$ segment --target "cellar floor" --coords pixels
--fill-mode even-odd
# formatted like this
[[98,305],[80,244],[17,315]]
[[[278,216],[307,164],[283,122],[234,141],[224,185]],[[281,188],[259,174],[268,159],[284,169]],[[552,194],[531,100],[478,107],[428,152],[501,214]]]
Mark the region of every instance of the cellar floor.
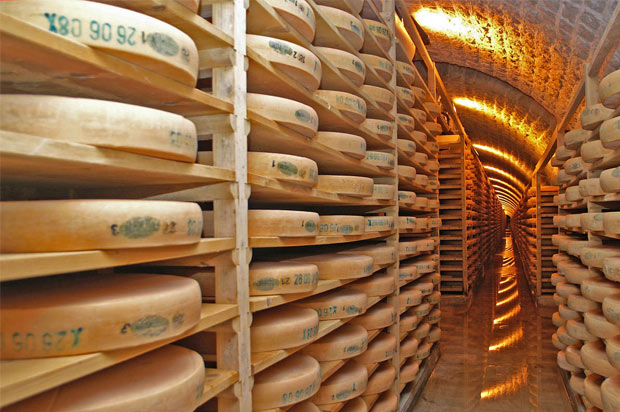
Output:
[[446,306],[442,307],[442,317],[441,358],[413,411],[427,412],[436,411],[515,412],[519,411],[566,412],[571,411],[568,397],[562,385],[556,360],[557,351],[552,344],[551,336],[555,329],[550,320],[536,315],[535,308],[528,294],[528,287],[525,278],[518,276],[513,254],[511,238],[505,239],[505,249],[495,256],[487,270],[485,278],[473,297],[473,302],[469,310]]

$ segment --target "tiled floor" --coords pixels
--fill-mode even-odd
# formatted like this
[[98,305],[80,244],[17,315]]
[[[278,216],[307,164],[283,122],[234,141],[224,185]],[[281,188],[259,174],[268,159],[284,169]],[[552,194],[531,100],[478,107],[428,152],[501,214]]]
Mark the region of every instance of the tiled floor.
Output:
[[464,411],[487,412],[519,412],[523,411],[558,412],[572,411],[568,399],[562,386],[555,358],[556,351],[551,342],[551,336],[554,330],[551,320],[538,317],[530,297],[525,279],[517,275],[510,238],[506,238],[506,250],[497,255],[485,278],[475,294],[469,311],[447,306],[442,307],[442,319],[441,358],[413,411],[418,412],[457,412]]

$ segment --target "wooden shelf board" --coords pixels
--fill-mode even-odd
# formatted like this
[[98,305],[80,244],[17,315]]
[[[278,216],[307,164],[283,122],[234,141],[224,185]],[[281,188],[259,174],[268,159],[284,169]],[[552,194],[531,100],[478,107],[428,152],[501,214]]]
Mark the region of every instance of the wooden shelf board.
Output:
[[233,385],[238,381],[238,372],[233,370],[224,370],[207,368],[205,371],[205,379],[203,392],[197,404],[199,406],[205,403]]
[[416,192],[416,194],[436,194],[436,191],[429,189],[425,188],[410,181],[400,176],[399,177],[399,190],[407,190]]
[[[398,155],[399,165],[403,165],[407,166],[414,167],[418,173],[423,174],[429,176],[434,176],[434,174],[425,167],[420,164],[405,153],[402,149],[398,148],[397,151]],[[402,162],[400,161],[405,160]]]
[[403,202],[399,202],[399,210],[410,212],[432,213],[437,212],[437,209],[418,207],[414,206],[416,205],[407,204]]
[[343,243],[355,242],[364,240],[377,239],[392,235],[396,233],[395,229],[390,231],[376,232],[371,232],[359,235],[337,236],[296,237],[249,237],[249,247],[254,248],[283,247],[304,246],[325,245]]

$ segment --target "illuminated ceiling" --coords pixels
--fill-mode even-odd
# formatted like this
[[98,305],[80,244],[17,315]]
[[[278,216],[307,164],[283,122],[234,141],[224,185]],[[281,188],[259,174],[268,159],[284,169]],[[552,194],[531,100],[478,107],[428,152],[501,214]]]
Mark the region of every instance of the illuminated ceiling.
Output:
[[[588,55],[592,53],[618,0],[549,0],[527,1],[503,0],[405,0],[416,21],[427,33],[431,44],[427,46],[450,95],[458,99],[456,107],[462,122],[473,143],[484,145],[508,156],[501,157],[491,151],[478,151],[483,164],[492,166],[510,173],[524,183],[529,182],[529,172],[537,163],[552,134],[557,120],[562,117],[583,72]],[[620,65],[620,49],[609,60],[602,75]],[[551,167],[545,170],[546,182],[552,176]]]

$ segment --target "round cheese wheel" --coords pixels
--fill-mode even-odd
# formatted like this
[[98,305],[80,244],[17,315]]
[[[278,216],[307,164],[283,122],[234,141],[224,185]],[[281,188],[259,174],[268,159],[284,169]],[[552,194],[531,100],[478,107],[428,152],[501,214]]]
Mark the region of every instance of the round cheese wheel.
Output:
[[584,396],[585,394],[585,375],[584,375],[580,373],[571,373],[571,376],[569,380],[569,384],[572,390],[576,392],[578,394]]
[[340,411],[341,412],[368,412],[368,408],[362,397],[357,397],[359,398],[354,398],[346,402]]
[[[421,123],[425,123],[427,119],[427,115],[425,114],[427,113],[422,110],[414,108],[410,109],[415,119],[415,120]],[[427,138],[426,134],[424,132],[416,131],[413,133],[416,138],[422,137],[423,141],[426,142]]]
[[603,214],[603,226],[605,231],[609,233],[616,234],[620,234],[620,212],[608,212]]
[[613,152],[613,150],[603,147],[601,140],[595,140],[583,144],[581,147],[581,156],[584,162],[592,163],[603,158],[605,156]]
[[368,381],[368,373],[366,368],[362,365],[354,361],[349,361],[342,367],[326,380],[322,382],[318,392],[312,399],[315,404],[320,405],[338,403],[360,396],[366,389]]
[[378,200],[390,200],[394,199],[394,193],[396,190],[396,186],[388,184],[374,184],[373,190],[373,194],[372,198]]
[[307,41],[311,42],[314,38],[316,27],[316,22],[314,12],[312,8],[305,0],[299,0],[292,2],[285,0],[267,0],[267,3],[272,6],[277,13],[289,24],[297,30]]
[[381,108],[388,111],[392,109],[394,102],[394,93],[388,89],[380,87],[369,85],[362,85],[359,89],[373,99]]
[[357,176],[331,175],[320,175],[317,184],[317,189],[328,192],[357,197],[367,197],[372,196],[374,188],[374,181],[370,178]]
[[620,248],[611,246],[592,246],[590,247],[584,247],[581,251],[581,260],[583,264],[589,266],[597,268],[603,268],[603,261],[607,258],[616,257],[620,257]]
[[[32,95],[15,95],[5,94],[0,109],[0,129],[9,131],[48,138],[85,144],[168,159],[194,163],[196,158],[197,146],[196,127],[192,122],[178,115],[159,110],[116,102],[71,97]],[[131,139],[127,139],[127,130],[131,130]]]
[[315,186],[318,181],[318,166],[314,160],[302,157],[290,155],[274,153],[248,152],[247,155],[248,160],[247,163],[248,172],[262,176],[270,177],[278,180],[290,182],[308,186]]
[[411,310],[415,314],[419,317],[427,316],[430,312],[430,304],[427,302],[425,302],[421,304],[413,307]]
[[587,329],[584,323],[579,320],[573,319],[567,321],[566,325],[566,329],[569,335],[576,339],[584,341],[595,341],[599,339],[596,336],[590,333]]
[[319,271],[319,279],[352,279],[366,277],[373,273],[373,258],[362,253],[353,254],[327,254],[311,255],[290,259],[291,261],[309,263],[317,266]]
[[556,158],[561,161],[565,161],[571,158],[576,154],[576,150],[571,150],[567,148],[563,145],[558,145],[557,147],[556,154]]
[[417,184],[421,186],[426,186],[428,183],[428,177],[427,175],[417,174],[414,181]]
[[580,289],[578,285],[576,285],[566,282],[561,282],[556,286],[556,290],[557,294],[563,297],[567,298],[571,295],[574,294],[578,294],[580,293]]
[[620,377],[614,377],[605,379],[601,385],[601,398],[605,411],[616,411],[620,410]]
[[434,285],[438,285],[441,281],[441,277],[440,273],[436,272],[434,273],[428,274],[421,277],[420,280],[422,282],[426,282],[430,283]]
[[316,134],[316,140],[320,143],[333,149],[352,157],[359,159],[365,158],[366,148],[366,141],[362,137],[350,134],[337,132],[329,132],[321,131]]
[[439,169],[439,162],[436,160],[427,160],[426,165],[427,168],[432,172],[437,172]]
[[311,309],[317,312],[320,320],[343,319],[358,315],[365,312],[368,304],[368,298],[365,293],[349,289],[340,288],[329,292],[324,293],[294,302],[290,305]]
[[416,379],[419,368],[419,363],[414,359],[409,359],[404,363],[400,369],[400,373],[399,378],[401,384],[411,382]]
[[394,229],[394,218],[391,216],[367,216],[363,219],[365,219],[365,232],[376,232],[392,230]]
[[617,326],[607,321],[601,310],[595,310],[584,313],[584,322],[588,331],[592,334],[602,339],[609,339],[617,335],[620,335],[620,327]]
[[416,145],[414,141],[403,139],[397,139],[397,144],[399,148],[400,149],[404,152],[409,155],[414,155],[416,152]]
[[[568,175],[578,175],[584,171],[587,167],[583,158],[581,156],[568,159],[565,163],[564,169]],[[567,192],[568,195],[568,189]]]
[[316,90],[315,95],[324,100],[333,108],[335,108],[345,116],[354,122],[360,124],[366,119],[366,102],[361,98],[355,95],[341,91],[327,90]]
[[290,412],[320,412],[320,410],[314,403],[307,401],[306,402],[302,402],[298,404],[297,404],[290,409],[287,410]]
[[359,355],[365,351],[368,343],[368,334],[365,328],[358,325],[345,324],[329,334],[303,349],[303,353],[311,356],[321,362],[347,359]]
[[413,84],[415,81],[415,70],[411,64],[406,62],[398,61],[396,63],[396,69],[398,73],[402,75],[402,76],[409,84]]
[[349,0],[347,4],[343,3],[339,0],[318,0],[314,3],[321,5],[333,7],[340,8],[344,10],[349,10],[348,6],[350,6],[355,12],[359,14],[362,10],[364,5],[364,0]]
[[566,280],[572,284],[581,285],[584,279],[600,277],[600,275],[596,271],[589,268],[579,263],[572,261],[564,261],[558,263],[558,270],[561,275],[565,276]]
[[582,144],[590,139],[592,135],[592,131],[590,130],[579,129],[575,129],[568,132],[564,135],[564,146],[569,149],[578,149]]
[[373,330],[385,328],[393,324],[396,318],[396,312],[393,306],[388,304],[378,303],[368,309],[365,313],[354,318],[347,323],[361,326],[368,330]]
[[620,258],[610,257],[603,260],[603,272],[606,278],[613,281],[620,282]]
[[252,404],[253,410],[263,410],[285,406],[306,400],[314,395],[318,391],[321,384],[321,373],[319,363],[313,358],[306,355],[294,354],[254,376],[254,384],[252,390]]
[[565,351],[561,350],[557,353],[556,357],[558,366],[563,369],[570,372],[577,372],[581,371],[581,369],[574,366],[567,361]]
[[[362,60],[353,54],[342,50],[326,47],[316,47],[316,50],[322,54],[344,77],[348,79],[357,87],[362,87],[366,74],[366,66]],[[340,90],[343,86],[340,80],[337,76],[330,76],[327,72],[323,74],[321,82],[321,89],[332,90]]]
[[309,309],[286,305],[258,312],[253,315],[253,321],[251,327],[251,348],[252,352],[261,352],[296,347],[316,340],[319,326],[319,317],[316,311]]
[[420,276],[417,272],[417,268],[415,265],[411,264],[401,264],[399,270],[399,278],[401,281],[404,280],[411,281],[419,278]]
[[552,285],[556,286],[558,283],[562,282],[566,282],[566,278],[563,276],[557,273],[553,273],[551,276],[551,281]]
[[[604,230],[603,223],[603,213],[581,213],[581,227],[585,230],[600,231]],[[586,179],[589,180],[599,180],[597,179]],[[601,189],[601,194],[605,194],[602,191]]]
[[317,133],[319,120],[316,111],[311,107],[302,103],[293,100],[280,97],[253,93],[246,93],[246,100],[248,109],[276,122],[284,127],[291,129],[307,137],[313,138]]
[[398,407],[399,397],[390,390],[382,393],[376,401],[370,410],[370,412],[393,412],[397,411]]
[[401,358],[406,358],[415,356],[420,343],[420,341],[411,334],[410,334],[401,341],[400,346],[400,352]]
[[424,103],[431,116],[435,117],[435,118],[441,114],[441,105],[433,102],[429,102],[428,100]]
[[366,351],[355,358],[356,361],[362,364],[376,363],[391,359],[396,350],[397,340],[393,335],[382,331],[379,335],[369,343]]
[[595,302],[585,297],[580,294],[574,294],[569,296],[567,300],[567,306],[571,309],[578,312],[585,312],[596,309],[600,309],[601,305],[597,302]]
[[378,273],[368,277],[346,285],[344,287],[363,292],[369,297],[380,296],[384,296],[392,293],[395,288],[395,281],[393,275],[383,272],[385,273]]
[[414,229],[418,228],[417,218],[412,216],[399,216],[399,228],[402,229]]
[[299,237],[316,236],[318,233],[320,218],[318,214],[313,212],[282,210],[248,210],[248,228],[249,236],[264,236]]
[[606,341],[605,348],[608,360],[617,370],[620,370],[620,336],[616,336],[611,338]]
[[582,295],[596,302],[602,303],[605,297],[615,294],[620,293],[620,285],[616,282],[610,281],[604,278],[590,278],[584,280],[581,285],[581,291]]
[[89,46],[166,76],[190,86],[195,86],[198,73],[198,51],[192,39],[182,31],[158,19],[126,9],[103,4],[87,2],[77,2],[73,4],[57,0],[48,2],[44,5],[37,1],[24,1],[3,4],[2,11],[38,27],[66,38]]
[[134,200],[46,200],[44,201],[5,201],[1,202],[0,224],[2,228],[0,235],[0,252],[5,253],[46,252],[132,248],[197,243],[200,239],[203,223],[202,213],[198,204],[185,202]]
[[[417,272],[420,274],[430,273],[434,271],[436,267],[436,262],[430,259],[419,259],[412,263],[417,267]],[[421,290],[426,289],[430,287],[432,290],[432,284],[428,285],[427,283]],[[417,282],[420,283],[422,282]]]
[[599,340],[592,342],[586,342],[581,349],[581,358],[586,369],[587,369],[599,375],[607,377],[616,376],[620,376],[620,371],[613,367],[608,360],[605,348],[605,343]]
[[607,321],[617,326],[620,326],[620,293],[610,295],[606,296],[603,300],[602,311]]
[[396,259],[394,246],[391,246],[379,243],[380,244],[375,244],[357,247],[353,248],[343,251],[337,252],[340,254],[359,254],[369,256],[373,258],[375,265],[383,265],[393,263]]
[[387,26],[377,21],[370,19],[362,19],[366,25],[367,29],[364,33],[364,43],[362,51],[367,52],[371,52],[374,50],[368,46],[373,43],[371,37],[373,37],[377,42],[385,51],[389,51],[391,47],[392,36],[391,32]]
[[582,342],[568,333],[566,326],[562,326],[558,328],[557,333],[558,338],[563,344],[568,346],[580,343]]
[[569,255],[562,253],[557,253],[552,256],[552,260],[553,264],[557,266],[559,262],[564,261],[571,260],[571,258]]
[[[567,298],[561,296],[556,293],[554,293],[553,296],[553,300],[556,305],[560,305],[568,303],[567,302]],[[571,296],[573,296],[572,294]]]
[[413,117],[404,114],[398,113],[397,116],[397,124],[404,129],[409,132],[413,132],[414,130],[415,125],[415,121]]
[[419,340],[421,340],[426,337],[427,337],[429,333],[431,328],[429,324],[425,321],[424,321],[419,324],[419,325],[414,331],[410,333],[413,336]]
[[[582,251],[590,246],[590,241],[586,240],[572,240],[568,242],[567,252],[570,254],[577,257],[582,255]],[[583,258],[582,261],[583,263]]]
[[415,95],[419,100],[424,101],[428,98],[428,96],[425,90],[419,87],[412,87],[411,89]]
[[608,149],[616,149],[620,148],[620,117],[615,117],[605,121],[601,125],[599,135],[600,133],[600,140],[603,146]]
[[428,155],[427,155],[424,153],[415,153],[414,158],[414,160],[422,165],[426,165],[427,161],[428,161]]
[[318,284],[319,274],[319,270],[317,266],[309,263],[294,262],[252,262],[249,267],[250,296],[302,293],[314,290]]
[[620,93],[620,70],[615,70],[607,75],[599,82],[598,93],[599,97],[604,105],[609,108],[615,109],[620,103],[620,96],[618,96]]
[[408,287],[414,289],[419,290],[422,294],[422,296],[427,296],[433,293],[434,288],[433,284],[429,282],[417,281],[412,285]]
[[562,350],[566,348],[567,347],[559,338],[557,333],[554,333],[552,336],[552,342],[554,346],[555,347],[559,350]]
[[400,292],[399,298],[400,306],[401,310],[412,306],[416,306],[422,303],[422,294],[419,290],[408,288],[403,288]]
[[[199,284],[191,278],[176,276],[126,273],[102,275],[92,274],[68,275],[6,283],[1,286],[0,317],[3,333],[12,338],[4,343],[0,351],[1,359],[16,359],[71,355],[125,348],[158,341],[179,335],[194,326],[200,319],[202,298]],[[98,316],[82,316],[95,311]]]
[[581,123],[583,128],[589,130],[593,130],[612,115],[613,109],[606,108],[606,107],[599,103],[598,103],[584,109],[581,113],[580,117]]
[[[318,6],[318,8],[325,17],[338,31],[342,37],[344,37],[355,50],[361,50],[364,40],[364,28],[362,22],[354,16],[344,11],[333,7],[323,6]],[[333,34],[326,31],[326,33],[317,33],[315,37],[314,44],[318,46],[333,47],[337,48],[341,47],[339,40],[334,38]]]
[[158,412],[177,411],[193,411],[197,405],[196,399],[200,398],[204,386],[205,374],[204,361],[198,353],[178,346],[168,345],[103,370],[52,389],[2,409],[8,411],[88,411],[103,410],[113,412],[137,412],[146,410]]
[[602,172],[600,176],[600,180],[601,188],[607,193],[615,193],[620,191],[620,167],[614,167],[616,168],[608,169]]
[[425,122],[425,126],[430,133],[434,136],[438,135],[442,132],[442,128],[440,124],[433,122]]
[[[399,176],[401,176],[407,179],[415,179],[416,177],[416,170],[415,168],[410,166],[398,165],[398,172]],[[415,196],[412,196],[413,200],[408,203],[413,203],[414,200],[415,202]],[[414,193],[412,192],[404,192],[407,193]]]
[[382,169],[391,170],[395,167],[395,158],[393,154],[384,152],[374,151],[366,151],[365,161]]
[[415,97],[413,93],[410,88],[406,87],[397,87],[397,92],[398,98],[402,100],[405,105],[411,109],[414,105],[415,101]]
[[564,350],[567,362],[576,367],[580,369],[584,369],[585,367],[582,362],[580,350],[582,346],[580,343],[575,345],[567,346]]
[[422,239],[418,241],[419,243],[418,250],[421,251],[433,251],[435,247],[435,239],[431,238],[426,238],[428,239]]
[[581,316],[580,312],[574,310],[570,308],[566,305],[559,305],[558,310],[559,315],[564,319],[567,320],[580,318]]
[[[398,198],[399,202],[402,202],[406,204],[415,204],[416,197],[416,193],[411,191],[399,191],[398,194]],[[401,172],[400,168],[403,167],[408,167],[406,166],[400,166],[399,164],[399,175]],[[413,221],[409,223],[413,223],[416,221]]]
[[441,337],[441,329],[438,327],[432,327],[426,339],[428,343],[429,342],[433,343],[439,341]]
[[574,215],[570,215],[566,216],[566,226],[573,228],[580,228],[581,226],[581,214],[572,214]]
[[408,332],[415,329],[419,324],[421,320],[419,317],[412,312],[406,310],[400,317],[400,333]]
[[383,392],[389,389],[392,385],[395,379],[396,375],[396,368],[389,362],[382,362],[379,366],[368,380],[368,382],[364,396],[378,394]]
[[552,316],[552,323],[557,327],[559,327],[565,325],[566,321],[566,319],[562,318],[559,313],[560,312],[555,312]]
[[[384,81],[389,82],[393,75],[393,67],[391,63],[388,59],[372,54],[367,54],[363,53],[359,55],[368,67],[372,67],[375,71]],[[368,76],[368,73],[365,74]]]
[[[322,67],[319,59],[311,52],[305,48],[294,43],[270,37],[248,34],[246,36],[247,49],[251,49],[286,74],[309,90],[314,91],[319,87],[322,75]],[[251,79],[247,80],[249,85],[248,90],[252,92]],[[251,77],[249,73],[247,77]]]
[[361,126],[370,132],[376,134],[380,138],[388,141],[392,139],[393,129],[392,123],[390,122],[378,119],[371,119],[367,118],[362,122]]
[[400,243],[399,241],[399,255],[401,259],[401,260],[410,255],[418,253],[419,242],[417,241],[413,241],[405,242],[401,241]]
[[423,342],[425,343],[420,344],[416,353],[415,358],[417,360],[421,360],[426,358],[430,356],[431,348],[432,350],[432,343],[428,342]]
[[363,216],[341,215],[320,215],[319,235],[329,236],[344,235],[357,235],[365,233],[365,219]]
[[601,384],[605,378],[599,375],[592,373],[586,377],[584,381],[585,391],[585,395],[588,401],[593,405],[600,409],[604,407],[602,402],[601,393]]

